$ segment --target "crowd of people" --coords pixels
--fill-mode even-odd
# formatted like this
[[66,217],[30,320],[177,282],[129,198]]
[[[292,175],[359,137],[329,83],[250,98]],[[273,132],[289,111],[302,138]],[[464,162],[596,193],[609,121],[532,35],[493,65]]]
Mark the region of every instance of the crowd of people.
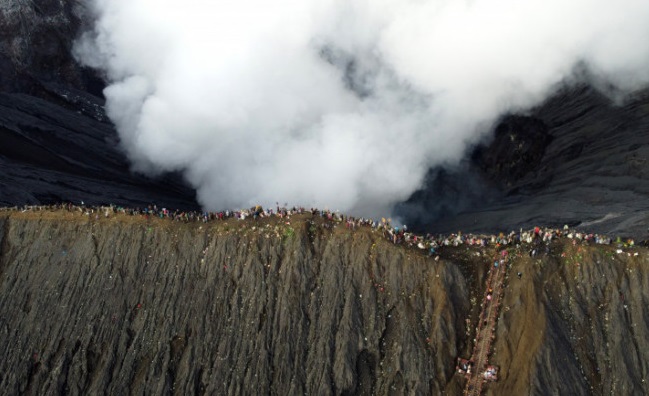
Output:
[[232,219],[243,220],[250,219],[255,220],[274,217],[289,220],[291,216],[307,214],[320,217],[330,224],[338,224],[352,230],[363,226],[382,233],[390,242],[425,250],[433,256],[440,247],[465,245],[472,246],[503,246],[519,244],[531,245],[530,255],[535,255],[554,240],[561,238],[571,239],[573,243],[600,244],[608,245],[615,243],[628,247],[634,245],[634,241],[630,239],[623,241],[619,239],[615,240],[605,235],[575,231],[566,226],[562,228],[544,228],[538,227],[525,231],[521,229],[517,232],[513,231],[507,234],[501,233],[497,235],[455,233],[448,235],[436,235],[432,234],[420,235],[408,231],[407,225],[393,226],[391,219],[377,220],[369,218],[347,216],[336,211],[299,207],[286,208],[278,205],[274,208],[265,208],[257,206],[248,209],[217,211],[219,212],[171,210],[152,205],[142,208],[128,208],[114,205],[104,206],[87,206],[82,202],[80,206],[69,203],[63,203],[51,205],[35,205],[19,207],[5,207],[0,210],[37,211],[54,210],[65,210],[71,212],[80,212],[88,216],[108,218],[117,214],[165,219],[181,222],[210,222]]

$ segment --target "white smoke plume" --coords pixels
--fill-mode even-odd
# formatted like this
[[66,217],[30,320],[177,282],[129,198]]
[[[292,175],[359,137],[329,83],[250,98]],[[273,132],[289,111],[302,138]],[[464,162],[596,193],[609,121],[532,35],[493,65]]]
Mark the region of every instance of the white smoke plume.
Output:
[[198,192],[199,203],[210,210],[282,203],[344,210],[363,215],[386,213],[393,204],[408,197],[419,186],[429,166],[458,162],[468,146],[478,141],[502,112],[534,106],[570,75],[576,64],[586,64],[591,73],[627,90],[649,81],[649,1],[643,0],[464,0],[247,0],[227,1],[193,0],[94,0],[96,28],[76,43],[76,55],[86,64],[104,70],[110,83],[105,92],[109,117],[115,122],[128,155],[139,170],[153,172],[181,170]]

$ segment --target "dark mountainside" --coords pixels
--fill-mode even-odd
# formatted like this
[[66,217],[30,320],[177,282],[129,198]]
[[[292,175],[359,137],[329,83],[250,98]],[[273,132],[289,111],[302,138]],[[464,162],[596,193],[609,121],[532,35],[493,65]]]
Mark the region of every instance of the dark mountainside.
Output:
[[648,237],[649,175],[649,91],[638,92],[619,106],[588,85],[578,85],[563,89],[527,115],[511,115],[502,117],[489,144],[475,148],[469,159],[455,169],[438,169],[430,171],[425,188],[413,194],[409,201],[397,207],[407,224],[418,229],[432,229],[439,232],[512,230],[539,224],[558,226],[566,224],[590,231]]
[[89,20],[83,1],[56,1],[44,0],[20,2],[13,0],[0,2],[0,205],[19,205],[71,201],[77,204],[83,201],[88,204],[112,203],[119,205],[143,206],[153,202],[169,207],[185,209],[198,209],[194,191],[187,187],[178,175],[168,175],[155,180],[129,172],[128,161],[119,148],[117,133],[105,115],[102,95],[103,81],[94,71],[80,66],[72,57],[71,50],[74,40],[83,27],[83,20]]
[[[501,248],[460,246],[440,248],[438,261],[417,249],[393,244],[367,226],[354,230],[312,214],[294,215],[289,220],[276,218],[186,223],[113,214],[107,218],[62,210],[30,212],[0,211],[0,392],[4,394],[349,394],[461,394],[465,379],[454,373],[456,357],[469,355],[487,268]],[[550,243],[550,253],[529,257],[529,245],[507,246],[511,259],[491,363],[500,366],[500,380],[485,387],[486,394],[568,394],[572,395],[609,394],[641,395],[649,393],[649,320],[644,312],[649,300],[648,249],[600,245],[587,246],[563,239]]]

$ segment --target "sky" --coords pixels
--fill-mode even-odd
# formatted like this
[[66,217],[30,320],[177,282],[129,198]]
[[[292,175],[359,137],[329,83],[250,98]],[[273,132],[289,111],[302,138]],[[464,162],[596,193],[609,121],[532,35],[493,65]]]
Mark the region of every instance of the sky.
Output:
[[109,83],[105,91],[107,113],[118,129],[122,145],[136,171],[152,174],[179,170],[196,190],[199,203],[207,210],[235,209],[275,203],[332,209],[364,216],[382,216],[420,187],[428,168],[435,166],[452,166],[462,159],[468,148],[487,138],[497,118],[507,112],[523,112],[544,100],[563,84],[573,82],[577,68],[625,93],[646,85],[649,80],[649,2],[634,0],[543,0],[479,0],[467,1],[427,0],[246,0],[230,1],[186,0],[181,3],[165,0],[91,0],[96,22],[75,44],[75,56],[85,64],[103,71]]

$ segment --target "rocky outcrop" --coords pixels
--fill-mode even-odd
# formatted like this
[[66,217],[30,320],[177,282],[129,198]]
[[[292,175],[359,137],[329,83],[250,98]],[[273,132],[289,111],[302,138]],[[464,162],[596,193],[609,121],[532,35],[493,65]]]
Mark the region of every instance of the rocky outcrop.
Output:
[[[469,355],[486,272],[496,251],[494,247],[448,247],[441,250],[439,261],[414,249],[391,244],[379,232],[363,227],[353,230],[308,214],[285,219],[235,220],[188,224],[166,220],[77,212],[9,212],[0,213],[0,354],[0,389],[2,393],[55,394],[133,394],[152,393],[197,394],[461,394],[465,379],[454,374],[455,357]],[[509,246],[511,262],[491,363],[500,365],[500,381],[486,386],[487,394],[647,394],[649,322],[643,312],[648,298],[647,249],[582,246],[567,240],[552,243],[548,253],[530,257],[528,245]]]

